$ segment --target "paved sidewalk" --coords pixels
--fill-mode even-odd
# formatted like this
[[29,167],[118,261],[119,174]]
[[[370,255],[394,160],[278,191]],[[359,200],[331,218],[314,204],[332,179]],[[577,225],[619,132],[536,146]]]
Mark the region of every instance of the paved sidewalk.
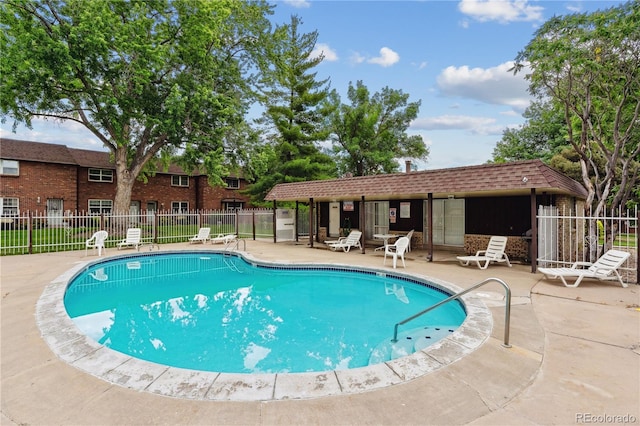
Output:
[[[584,282],[577,288],[566,288],[559,282],[541,280],[542,274],[530,274],[528,265],[492,266],[485,270],[458,266],[452,253],[437,253],[433,263],[425,262],[424,252],[412,251],[408,256],[406,272],[427,275],[467,288],[488,277],[497,277],[508,283],[512,290],[510,349],[502,346],[504,315],[503,289],[493,283],[477,291],[491,309],[494,321],[493,336],[478,349],[455,363],[409,382],[358,394],[299,400],[240,402],[198,401],[166,397],[129,389],[92,376],[69,365],[57,358],[42,339],[35,320],[35,307],[44,287],[78,262],[86,261],[83,251],[0,258],[1,314],[1,424],[93,425],[150,424],[324,425],[361,424],[415,425],[432,424],[523,424],[640,423],[640,286],[632,285],[625,289],[612,283]],[[382,267],[382,253],[367,249],[366,256],[358,252],[340,253],[294,244],[247,241],[247,252],[260,260],[335,263]],[[162,247],[176,249],[203,248],[185,243]],[[108,257],[123,253],[109,248]]]

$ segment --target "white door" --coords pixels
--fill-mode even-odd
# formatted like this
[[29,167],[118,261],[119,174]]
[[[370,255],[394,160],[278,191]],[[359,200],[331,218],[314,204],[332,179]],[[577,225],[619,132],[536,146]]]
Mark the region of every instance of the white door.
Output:
[[340,237],[340,202],[329,202],[329,227],[328,231],[329,237]]
[[464,224],[464,199],[446,199],[444,205],[445,205],[444,228],[444,244],[452,246],[464,246],[464,235],[465,231]]
[[140,202],[138,201],[131,201],[130,206],[130,222],[131,226],[135,226],[136,225],[140,222],[139,218],[140,210]]
[[374,202],[365,202],[365,220],[366,224],[365,233],[365,239],[369,240],[373,239],[373,234],[386,234],[389,232],[390,216],[389,201],[376,201]]
[[63,225],[63,199],[47,199],[46,201],[47,217],[48,225],[54,227],[58,227]]
[[[440,245],[444,245],[444,200],[439,199],[437,200],[433,200],[432,209],[433,218],[432,219],[433,233],[432,231],[433,239],[433,244]],[[425,208],[425,213],[427,210]]]
[[[464,246],[464,199],[438,199],[433,201],[433,244],[439,245]],[[429,229],[426,225],[424,229]],[[425,203],[425,212],[427,211]],[[425,214],[425,222],[427,219]]]
[[295,210],[291,209],[276,209],[276,241],[295,241]]
[[157,202],[155,201],[150,201],[146,203],[146,209],[147,221],[148,223],[152,223],[156,212],[157,210]]

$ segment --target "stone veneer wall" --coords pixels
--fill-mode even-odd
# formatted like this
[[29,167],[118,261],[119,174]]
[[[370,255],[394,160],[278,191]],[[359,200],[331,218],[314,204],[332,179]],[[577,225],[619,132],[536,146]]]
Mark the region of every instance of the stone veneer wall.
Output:
[[324,242],[327,238],[327,228],[325,227],[319,227],[318,232],[318,239],[320,242]]
[[[510,260],[521,259],[528,258],[528,249],[529,251],[528,243],[519,236],[508,236],[507,245],[505,251]],[[492,235],[469,234],[465,234],[464,239],[464,246],[466,253],[472,255],[481,250],[486,250],[490,239]]]
[[[569,261],[574,261],[578,258],[583,258],[583,253],[585,249],[584,242],[584,238],[580,238],[578,247],[572,247],[571,244],[565,244],[565,242],[570,242],[575,245],[575,237],[578,229],[582,230],[585,226],[584,219],[570,220],[564,220],[560,219],[558,222],[558,255],[560,259],[565,259]],[[574,199],[569,196],[556,196],[556,206],[558,210],[558,215],[569,214],[576,216],[578,211],[584,211],[584,201],[578,201],[574,206]]]

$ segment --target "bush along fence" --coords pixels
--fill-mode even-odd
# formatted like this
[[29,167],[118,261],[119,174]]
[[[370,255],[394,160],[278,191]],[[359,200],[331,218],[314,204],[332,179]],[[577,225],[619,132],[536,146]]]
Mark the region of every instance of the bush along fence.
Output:
[[549,206],[539,206],[537,218],[538,222],[538,242],[537,265],[543,267],[569,267],[575,262],[594,262],[609,249],[615,249],[629,252],[630,256],[620,270],[623,280],[628,283],[638,283],[638,209],[606,212],[601,216],[597,217],[586,216],[584,212],[576,211]]
[[232,211],[193,211],[187,212],[145,211],[135,214],[90,214],[82,212],[67,212],[61,215],[44,212],[28,212],[23,215],[0,218],[0,255],[29,254],[73,250],[84,250],[86,241],[97,231],[105,230],[109,233],[106,248],[116,247],[117,243],[124,239],[128,228],[142,228],[142,243],[147,244],[161,244],[186,242],[195,235],[201,227],[210,227],[212,237],[222,234],[237,234],[239,238],[258,239],[274,239],[274,211],[269,209],[252,209]]

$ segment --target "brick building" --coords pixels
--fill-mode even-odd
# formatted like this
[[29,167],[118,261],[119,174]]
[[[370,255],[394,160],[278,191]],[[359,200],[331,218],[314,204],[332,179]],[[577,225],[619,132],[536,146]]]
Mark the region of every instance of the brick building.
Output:
[[[111,212],[117,186],[115,168],[111,161],[109,152],[105,152],[71,148],[60,145],[0,138],[0,216],[9,216],[28,211],[64,212],[73,211],[97,213]],[[226,187],[209,185],[207,175],[196,173],[189,175],[177,165],[171,165],[166,171],[160,170],[146,182],[137,181],[133,187],[130,210],[134,212],[164,210],[217,210],[238,209],[250,207],[249,198],[241,193],[248,183],[240,174],[226,176]]]

